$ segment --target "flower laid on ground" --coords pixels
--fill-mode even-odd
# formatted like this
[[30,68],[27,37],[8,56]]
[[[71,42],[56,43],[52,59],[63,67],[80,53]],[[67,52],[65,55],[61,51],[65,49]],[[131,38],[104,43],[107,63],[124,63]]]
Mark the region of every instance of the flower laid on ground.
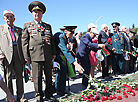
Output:
[[[137,96],[136,95],[135,91],[138,91],[138,74],[133,74],[135,75],[132,75],[128,77],[117,80],[110,81],[106,82],[101,81],[103,80],[98,80],[93,78],[92,80],[89,80],[87,89],[85,90],[84,90],[78,94],[74,94],[64,99],[61,99],[60,102],[66,102],[64,101],[69,102],[92,102],[92,101],[96,102],[100,102],[108,100],[115,100],[113,99],[122,100],[124,98],[129,98],[129,95],[133,96]],[[87,75],[86,77],[88,77]]]

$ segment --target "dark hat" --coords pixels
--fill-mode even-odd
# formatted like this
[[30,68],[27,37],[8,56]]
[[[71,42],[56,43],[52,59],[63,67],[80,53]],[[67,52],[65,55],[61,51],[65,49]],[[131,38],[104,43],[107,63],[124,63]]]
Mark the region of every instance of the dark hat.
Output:
[[62,31],[64,31],[66,29],[64,28],[58,28]]
[[32,14],[32,11],[40,11],[44,14],[46,10],[46,8],[44,4],[38,1],[34,1],[30,3],[28,7],[29,10]]
[[120,23],[116,22],[114,22],[110,25],[115,26],[120,26]]
[[131,30],[130,31],[129,29],[130,33],[136,34],[137,33]]
[[77,27],[78,26],[64,26],[66,30],[70,31],[70,32],[74,33],[74,32]]

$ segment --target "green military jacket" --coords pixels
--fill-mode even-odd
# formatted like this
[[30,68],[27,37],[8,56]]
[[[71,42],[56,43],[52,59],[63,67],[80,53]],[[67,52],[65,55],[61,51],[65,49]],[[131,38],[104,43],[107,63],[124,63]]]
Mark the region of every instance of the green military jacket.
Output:
[[127,44],[126,45],[126,40],[123,33],[119,32],[118,33],[120,34],[118,34],[114,32],[114,33],[111,34],[112,45],[116,50],[116,54],[123,54],[123,51],[126,50]]
[[52,55],[56,55],[55,45],[54,44],[52,32],[51,25],[44,22],[42,22],[40,26],[36,24],[36,22],[34,21],[29,22],[25,23],[23,28],[22,35],[22,41],[23,53],[25,58],[31,58],[31,61],[41,61],[52,60]]

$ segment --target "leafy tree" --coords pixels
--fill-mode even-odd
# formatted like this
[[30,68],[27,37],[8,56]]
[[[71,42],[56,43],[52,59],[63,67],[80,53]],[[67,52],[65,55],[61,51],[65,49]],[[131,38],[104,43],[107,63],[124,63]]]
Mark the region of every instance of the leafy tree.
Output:
[[131,29],[135,32],[136,32],[137,35],[138,29],[138,28],[133,28],[135,29]]
[[82,36],[88,32],[84,31],[82,34]]
[[136,28],[135,27],[134,23],[132,26],[132,29]]

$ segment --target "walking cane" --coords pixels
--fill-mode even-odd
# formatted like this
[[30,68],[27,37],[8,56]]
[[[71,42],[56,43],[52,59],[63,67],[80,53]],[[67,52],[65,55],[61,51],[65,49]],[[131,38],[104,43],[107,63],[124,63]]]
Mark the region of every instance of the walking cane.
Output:
[[[68,77],[68,89],[70,92],[70,88],[69,79],[69,73],[67,71]],[[67,60],[66,58],[66,64],[68,70]]]
[[[69,78],[69,72],[68,74],[68,90],[71,91],[70,89]],[[76,58],[76,55],[72,49],[71,51]],[[67,60],[66,58],[66,64],[68,70]]]

